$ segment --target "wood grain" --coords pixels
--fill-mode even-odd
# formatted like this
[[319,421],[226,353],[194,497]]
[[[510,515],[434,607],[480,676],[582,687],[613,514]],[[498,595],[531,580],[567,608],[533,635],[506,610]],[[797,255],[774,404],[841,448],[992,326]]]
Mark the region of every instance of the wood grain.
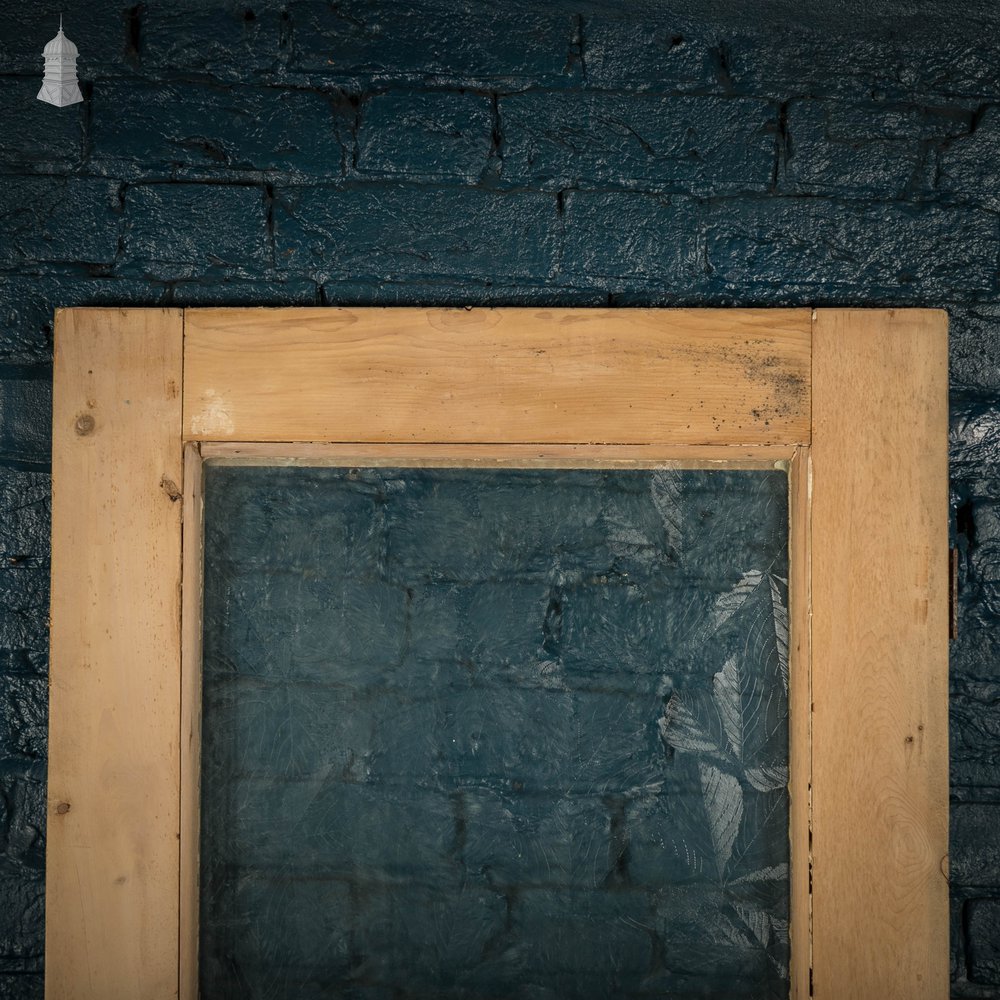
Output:
[[947,634],[947,321],[944,313],[920,310],[819,310],[815,320],[813,346],[812,636],[813,640],[813,983],[816,1000],[945,1000],[949,993],[948,890],[941,864],[948,850]]
[[199,864],[202,689],[202,651],[203,637],[202,616],[204,583],[203,562],[204,515],[203,464],[199,444],[190,443],[184,447],[183,574],[181,618],[182,653],[180,703],[180,850],[179,979],[181,1000],[198,1000],[198,947],[200,892],[200,868]]
[[56,316],[54,381],[51,639],[45,977],[48,1000],[155,1000],[176,997],[178,929],[178,773],[181,540],[181,425],[182,313],[178,310],[62,310]]
[[789,469],[789,833],[791,865],[790,878],[790,988],[791,1000],[807,1000],[810,995],[811,946],[810,841],[812,761],[811,706],[812,695],[811,682],[810,512],[811,459],[808,448],[798,448]]
[[[791,792],[793,996],[805,998],[810,964],[818,1000],[943,1000],[947,995],[947,791],[946,322],[943,314],[926,311],[819,311],[811,335],[806,311],[502,310],[191,310],[87,310],[62,311],[57,318],[53,452],[53,573],[46,983],[48,997],[175,998],[180,961],[183,993],[194,997],[197,920],[197,732],[198,496],[195,452],[181,472],[182,437],[204,438],[203,458],[216,461],[446,465],[759,467],[791,462]],[[190,476],[186,502],[184,671],[181,667],[181,492]],[[181,413],[181,343],[185,318],[188,332],[184,418]],[[812,833],[812,896],[803,881]],[[812,767],[812,831],[806,780]]]
[[615,468],[703,468],[722,467],[738,469],[772,468],[792,460],[796,449],[781,445],[742,448],[701,446],[667,447],[652,445],[486,445],[352,444],[276,442],[270,443],[250,442],[230,443],[206,442],[199,445],[205,461],[230,464],[383,467],[389,466],[412,467]]
[[810,401],[810,315],[807,310],[500,309],[324,308],[320,309],[194,309],[186,311],[185,436],[191,440],[524,443],[808,444]]
[[789,798],[790,885],[791,1000],[809,1000],[810,990],[811,946],[810,840],[812,760],[811,707],[812,694],[811,673],[810,522],[810,456],[808,448],[799,448],[793,458],[789,470]]

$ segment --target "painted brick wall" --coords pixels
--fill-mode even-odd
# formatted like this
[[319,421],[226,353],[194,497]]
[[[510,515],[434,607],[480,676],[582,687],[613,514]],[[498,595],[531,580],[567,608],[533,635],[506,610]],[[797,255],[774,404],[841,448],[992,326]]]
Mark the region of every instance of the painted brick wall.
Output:
[[[129,8],[103,2],[0,0],[0,901],[0,998],[40,996],[42,967],[50,363],[52,309],[79,304],[219,304],[906,305],[946,307],[952,316],[953,531],[961,553],[961,637],[952,647],[952,865],[954,997],[1000,996],[1000,500],[1000,281],[1000,18],[982,1],[956,8],[945,0],[882,3],[877,22],[857,3],[839,17],[784,0],[732,4],[678,0],[679,15],[639,0],[627,16],[601,0],[489,3],[452,0],[203,0],[150,0]],[[36,101],[43,45],[53,34],[60,9],[79,51],[85,103],[62,111]]]

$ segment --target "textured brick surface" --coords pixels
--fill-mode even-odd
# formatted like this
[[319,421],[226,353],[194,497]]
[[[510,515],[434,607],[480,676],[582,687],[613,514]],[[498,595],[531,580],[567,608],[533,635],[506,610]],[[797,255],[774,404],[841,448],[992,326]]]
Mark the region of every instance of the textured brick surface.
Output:
[[5,238],[0,242],[0,264],[29,270],[41,263],[92,264],[111,264],[116,256],[121,219],[120,185],[114,182],[76,178],[4,178],[0,188],[0,220]]
[[969,956],[969,977],[973,982],[1000,986],[1000,899],[977,899],[968,903],[968,929],[972,945]]
[[628,284],[651,283],[659,290],[681,295],[697,294],[697,289],[707,283],[708,276],[704,256],[703,208],[686,197],[615,192],[570,192],[564,199],[564,247],[560,267],[562,273],[576,281],[598,280],[619,285],[623,271],[631,274]]
[[942,302],[961,295],[990,289],[996,278],[995,252],[984,253],[1000,236],[996,218],[989,213],[968,209],[892,203],[873,206],[864,202],[839,203],[825,199],[773,198],[740,205],[727,200],[713,204],[705,222],[708,265],[714,277],[733,290],[770,289],[789,302],[792,291],[829,300],[839,297],[869,304],[872,299],[890,301],[921,297],[923,301]]
[[167,280],[196,277],[219,273],[253,276],[267,266],[271,256],[267,225],[266,193],[264,187],[184,184],[149,184],[129,188],[125,198],[128,215],[124,238],[122,272]]
[[952,836],[951,859],[951,879],[961,886],[987,887],[1000,888],[1000,802],[954,804],[952,808],[951,824]]
[[[0,2],[0,692],[3,899],[10,900],[0,924],[0,999],[40,997],[42,787],[48,584],[48,377],[54,308],[77,305],[367,305],[904,305],[946,307],[951,317],[953,534],[960,551],[960,638],[952,645],[953,905],[954,997],[996,997],[996,918],[1000,857],[992,847],[1000,789],[996,712],[1000,657],[1000,284],[997,222],[1000,131],[1000,25],[992,4],[901,4],[686,3],[672,12],[655,3],[500,3],[265,0],[125,4]],[[58,110],[37,101],[43,44],[55,34],[60,11],[76,45],[86,103]],[[445,615],[479,599],[442,581],[416,595],[400,614],[412,626],[418,606]],[[649,988],[684,992],[698,943],[697,921]],[[349,765],[381,776],[421,759],[420,748],[402,739]],[[569,599],[561,612],[563,669],[571,672],[580,641],[611,642],[613,633],[584,629]],[[551,593],[526,587],[502,592],[511,609],[550,602]],[[430,667],[417,658],[401,660],[396,680],[422,684]],[[655,822],[632,842],[635,865],[655,846]],[[618,597],[640,627],[643,612]],[[513,669],[498,658],[482,670]],[[479,654],[461,647],[456,662]]]
[[172,176],[180,178],[258,176],[261,171],[274,172],[284,177],[298,175],[340,178],[353,150],[354,107],[345,95],[338,90],[320,91],[287,88],[189,84],[168,86],[136,81],[109,81],[93,92],[94,117],[89,146],[91,170],[117,177],[163,177],[164,164],[170,164]]
[[312,187],[276,189],[275,251],[279,269],[314,275],[321,280],[364,277],[381,278],[490,277],[496,273],[496,261],[502,259],[506,275],[544,277],[552,272],[556,259],[558,226],[556,196],[542,193],[496,193],[473,188],[450,189],[414,187],[397,183],[373,189],[366,187]]
[[378,94],[359,107],[361,124],[358,133],[356,166],[361,175],[396,175],[432,179],[461,179],[474,182],[486,169],[493,142],[494,114],[491,100],[485,95],[473,93],[399,91]]
[[772,179],[778,123],[777,105],[761,100],[616,94],[530,93],[506,97],[499,104],[503,138],[503,178],[511,183],[557,188],[612,186],[665,191],[692,191],[706,195],[742,191],[766,190]]
[[48,366],[40,364],[32,366],[0,366],[0,460],[18,460],[39,462],[44,465],[49,460],[51,427],[51,385]]
[[785,125],[788,137],[782,186],[803,193],[891,200],[903,197],[928,196],[933,191],[938,163],[935,145],[968,132],[973,116],[971,112],[935,115],[910,105],[851,104],[816,100],[792,101],[787,110]]
[[0,132],[4,137],[0,150],[0,171],[9,168],[14,173],[35,172],[64,172],[78,167],[83,154],[84,118],[85,105],[79,104],[68,108],[54,120],[46,104],[35,99],[41,84],[36,74],[26,77],[0,77]]
[[510,84],[557,80],[574,73],[569,53],[576,18],[565,7],[516,2],[510,9],[486,4],[457,4],[442,0],[403,6],[388,0],[349,0],[334,6],[319,0],[293,0],[287,6],[288,18],[294,26],[293,69],[309,73],[335,73],[383,81],[436,78],[486,85],[503,82]]

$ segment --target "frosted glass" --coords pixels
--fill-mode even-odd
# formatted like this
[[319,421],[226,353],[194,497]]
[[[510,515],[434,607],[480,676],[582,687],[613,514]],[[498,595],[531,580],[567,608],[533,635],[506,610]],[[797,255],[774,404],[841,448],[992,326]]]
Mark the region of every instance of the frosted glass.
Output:
[[206,487],[200,978],[203,998],[594,998],[627,997],[775,998],[788,996],[787,478],[779,471],[348,469],[208,465]]

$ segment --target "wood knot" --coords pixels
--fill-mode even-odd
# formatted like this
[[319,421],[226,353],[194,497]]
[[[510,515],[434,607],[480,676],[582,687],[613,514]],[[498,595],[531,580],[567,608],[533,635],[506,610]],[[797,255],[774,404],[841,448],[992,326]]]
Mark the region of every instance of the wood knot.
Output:
[[57,804],[55,811],[58,815],[64,815],[69,812],[71,807],[68,802],[61,802]]
[[176,502],[182,499],[183,494],[174,481],[165,475],[161,479],[160,486],[168,496],[172,502]]
[[96,426],[96,421],[92,415],[84,413],[78,416],[75,422],[74,427],[78,436],[86,436],[92,433]]

